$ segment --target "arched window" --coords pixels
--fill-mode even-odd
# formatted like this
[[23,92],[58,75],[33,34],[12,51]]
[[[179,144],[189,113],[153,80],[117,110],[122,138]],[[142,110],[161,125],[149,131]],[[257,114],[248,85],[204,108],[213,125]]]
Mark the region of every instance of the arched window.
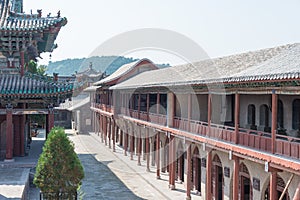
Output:
[[299,128],[300,122],[299,124],[300,120],[300,99],[296,99],[293,101],[292,108],[292,128],[295,129],[299,129],[300,127]]
[[284,128],[284,116],[283,118],[284,114],[283,116],[284,113],[283,108],[283,104],[281,100],[278,100],[278,106],[277,110],[278,108],[277,115],[277,120],[278,128]]
[[268,127],[269,127],[269,111],[268,106],[264,104],[265,105],[261,105],[260,108],[260,117],[259,121],[261,126]]
[[248,106],[248,124],[251,125],[255,125],[255,117],[256,119],[255,112],[255,105],[251,104],[249,105]]

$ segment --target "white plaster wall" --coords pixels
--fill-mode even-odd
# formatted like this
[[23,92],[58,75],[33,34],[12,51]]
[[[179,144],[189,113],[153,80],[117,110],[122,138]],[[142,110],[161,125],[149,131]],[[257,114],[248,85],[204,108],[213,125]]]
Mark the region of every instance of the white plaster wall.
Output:
[[176,110],[175,115],[180,117],[181,116],[183,118],[187,118],[188,116],[188,95],[186,94],[175,94],[176,98]]
[[[288,191],[290,199],[293,199],[295,193],[299,183],[300,183],[300,176],[295,175],[293,178],[293,179],[288,189]],[[279,172],[278,174],[284,181],[286,185],[291,176],[291,173],[284,171],[283,172]]]
[[[247,119],[248,117],[248,105],[252,104],[255,105],[255,112],[256,118],[255,123],[258,127],[259,125],[259,107],[263,104],[267,104],[265,105],[271,106],[271,95],[245,95],[241,94],[240,97],[240,126],[245,128],[248,123]],[[271,125],[271,116],[269,116],[269,125]]]
[[[264,170],[264,166],[263,164],[259,164],[245,159],[240,161],[240,165],[242,163],[244,163],[248,169],[250,176],[251,183],[252,187],[253,195],[253,199],[261,199],[262,196],[265,191],[266,186],[265,186],[268,181],[269,173],[265,172]],[[260,181],[260,191],[254,189],[253,186],[253,179],[254,177],[259,179]]]
[[[200,119],[200,121],[204,121],[207,122],[208,110],[208,95],[197,95],[197,100],[199,109]],[[193,119],[198,120],[199,120],[199,118],[196,117],[198,116],[193,115]]]

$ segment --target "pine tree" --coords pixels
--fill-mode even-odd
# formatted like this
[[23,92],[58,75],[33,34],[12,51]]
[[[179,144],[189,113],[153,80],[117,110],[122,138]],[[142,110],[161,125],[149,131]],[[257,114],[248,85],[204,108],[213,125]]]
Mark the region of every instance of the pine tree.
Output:
[[60,200],[65,194],[76,194],[77,189],[81,186],[81,181],[84,177],[84,173],[82,165],[77,155],[74,150],[74,144],[70,141],[65,133],[64,129],[59,127],[54,127],[49,134],[48,138],[44,144],[43,151],[38,161],[38,162],[34,179],[34,184],[39,188],[44,195],[48,194],[48,198],[51,193],[51,199],[58,199],[60,196]]

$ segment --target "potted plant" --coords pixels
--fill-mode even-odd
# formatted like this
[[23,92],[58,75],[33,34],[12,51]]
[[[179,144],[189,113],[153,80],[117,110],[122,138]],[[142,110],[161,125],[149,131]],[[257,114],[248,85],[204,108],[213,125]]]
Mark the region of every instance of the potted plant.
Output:
[[74,150],[74,145],[68,138],[63,128],[58,127],[54,127],[51,131],[44,145],[42,154],[40,155],[36,169],[36,172],[34,178],[34,183],[41,191],[40,199],[77,199],[77,189],[81,186],[81,181],[84,177],[84,173],[82,165],[77,155]]

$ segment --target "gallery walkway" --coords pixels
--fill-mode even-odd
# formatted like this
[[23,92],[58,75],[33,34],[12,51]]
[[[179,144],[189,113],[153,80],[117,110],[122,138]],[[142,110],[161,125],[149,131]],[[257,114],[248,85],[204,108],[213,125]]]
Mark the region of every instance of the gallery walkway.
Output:
[[[74,142],[76,151],[84,166],[85,174],[85,179],[83,180],[82,191],[83,199],[162,199],[182,200],[187,197],[183,185],[184,184],[176,183],[176,190],[172,190],[168,189],[168,178],[167,174],[162,173],[160,181],[156,179],[156,168],[152,167],[150,172],[146,172],[146,163],[142,161],[141,166],[137,166],[137,157],[134,157],[134,160],[130,160],[130,156],[124,156],[123,150],[116,145],[116,152],[113,153],[111,149],[103,143],[100,142],[100,137],[93,133],[89,135],[76,135],[70,134],[70,139]],[[201,199],[201,197],[192,194],[192,199]]]

